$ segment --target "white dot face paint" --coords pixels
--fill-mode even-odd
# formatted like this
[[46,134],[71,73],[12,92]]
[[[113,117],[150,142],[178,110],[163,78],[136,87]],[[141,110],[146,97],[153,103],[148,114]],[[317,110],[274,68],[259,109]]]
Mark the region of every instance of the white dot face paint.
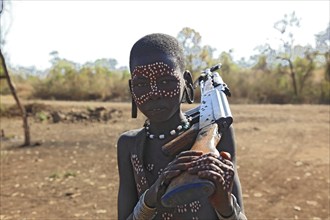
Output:
[[145,65],[137,66],[134,69],[132,75],[132,94],[136,104],[141,105],[147,101],[153,96],[167,97],[170,98],[178,96],[180,94],[180,90],[181,84],[179,72],[175,71],[175,70],[165,63],[161,62],[156,62],[154,63]]

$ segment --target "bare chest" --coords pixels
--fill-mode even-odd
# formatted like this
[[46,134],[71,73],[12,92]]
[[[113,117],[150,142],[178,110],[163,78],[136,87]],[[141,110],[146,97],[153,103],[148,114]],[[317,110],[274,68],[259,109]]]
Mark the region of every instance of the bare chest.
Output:
[[[171,208],[157,207],[157,215],[154,219],[169,219],[173,220],[178,219],[192,219],[196,220],[205,219],[216,219],[215,215],[214,210],[210,205],[207,200],[207,198],[202,198],[204,199],[189,202],[189,203],[177,206],[178,207]],[[156,145],[156,143],[149,144],[145,148],[143,155],[143,164],[145,172],[145,176],[147,180],[149,187],[155,182],[175,156],[169,157],[164,154],[161,149],[162,144]]]
[[144,165],[146,172],[146,177],[149,183],[149,184],[153,184],[162,173],[164,170],[173,159],[173,157],[169,157],[164,154],[161,149],[162,143],[153,142],[149,142],[146,147],[145,149],[144,156]]

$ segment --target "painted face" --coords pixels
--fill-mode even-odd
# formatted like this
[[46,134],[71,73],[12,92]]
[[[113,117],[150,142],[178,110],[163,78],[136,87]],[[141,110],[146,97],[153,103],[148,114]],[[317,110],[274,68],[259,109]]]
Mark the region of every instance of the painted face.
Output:
[[150,64],[137,66],[134,69],[132,73],[132,94],[135,101],[137,105],[141,105],[154,97],[159,97],[170,98],[180,96],[180,92],[181,82],[180,73],[165,63],[161,62],[155,62]]

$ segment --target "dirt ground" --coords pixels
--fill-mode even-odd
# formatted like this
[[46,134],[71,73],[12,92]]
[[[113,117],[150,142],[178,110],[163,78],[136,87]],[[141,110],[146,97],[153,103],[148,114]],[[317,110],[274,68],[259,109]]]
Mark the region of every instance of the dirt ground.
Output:
[[[125,103],[67,102],[57,102],[42,102],[54,108],[63,110],[84,109],[94,107],[103,107],[123,113],[104,121],[81,121],[71,122],[67,121],[55,123],[33,117],[29,118],[33,146],[22,148],[23,138],[22,120],[18,117],[1,117],[1,125],[2,130],[0,164],[1,162],[0,219],[117,219],[117,197],[118,181],[116,147],[117,138],[124,131],[139,127],[143,124],[144,120],[140,113],[138,119],[130,119],[130,105]],[[330,116],[329,106],[311,105],[231,105],[236,133],[238,169],[241,181],[246,215],[250,219],[329,219],[330,182],[329,165],[329,133]],[[2,100],[2,104],[12,104],[12,101]]]

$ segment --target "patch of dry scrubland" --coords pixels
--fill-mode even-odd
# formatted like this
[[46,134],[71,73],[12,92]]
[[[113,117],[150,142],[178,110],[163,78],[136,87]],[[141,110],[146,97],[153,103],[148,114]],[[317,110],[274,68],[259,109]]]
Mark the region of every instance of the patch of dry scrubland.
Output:
[[[137,119],[130,119],[130,105],[125,103],[69,102],[49,102],[28,101],[27,103],[41,103],[48,106],[52,110],[67,112],[74,110],[80,112],[90,109],[105,108],[104,112],[115,110],[110,120],[80,121],[69,123],[60,121],[56,124],[51,120],[40,121],[30,117],[31,136],[33,142],[37,142],[41,145],[27,148],[18,148],[23,141],[22,120],[18,117],[11,118],[1,117],[1,127],[4,131],[4,135],[1,139],[0,158],[1,167],[0,208],[0,219],[45,219],[50,218],[65,219],[117,219],[117,197],[118,181],[116,147],[116,142],[121,132],[142,126],[145,119],[140,113]],[[330,184],[329,169],[329,125],[329,106],[313,105],[231,105],[234,121],[237,145],[238,172],[241,180],[246,214],[249,219],[329,219],[329,188]],[[2,99],[1,103],[13,104]],[[193,106],[185,105],[185,110]]]

